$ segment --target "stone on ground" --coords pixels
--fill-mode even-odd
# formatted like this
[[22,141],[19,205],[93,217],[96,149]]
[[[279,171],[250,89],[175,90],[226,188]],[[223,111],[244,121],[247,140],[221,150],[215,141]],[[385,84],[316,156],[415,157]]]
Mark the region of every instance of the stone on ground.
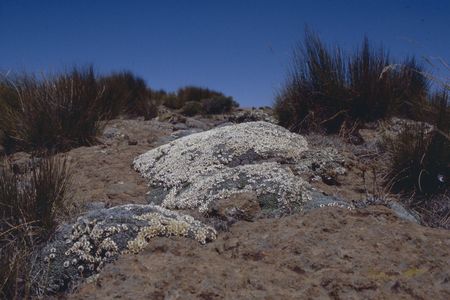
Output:
[[147,152],[134,160],[134,168],[147,178],[152,189],[150,200],[160,204],[164,207],[175,209],[196,209],[205,214],[214,202],[238,193],[255,192],[262,209],[267,211],[269,215],[279,215],[301,210],[302,204],[311,199],[309,193],[312,187],[293,171],[293,167],[302,163],[302,155],[308,148],[307,142],[302,136],[290,132],[282,127],[266,122],[249,122],[240,124],[221,127],[207,131],[186,136]]
[[201,243],[216,239],[216,233],[214,229],[201,223],[190,216],[171,211],[155,205],[142,205],[130,204],[107,209],[93,210],[82,216],[72,225],[65,225],[60,228],[52,239],[43,249],[39,250],[35,257],[34,276],[39,279],[37,284],[38,294],[43,294],[65,290],[80,279],[92,276],[98,273],[106,263],[111,262],[123,253],[136,253],[140,251],[147,245],[151,238],[158,236],[180,236],[194,239]]

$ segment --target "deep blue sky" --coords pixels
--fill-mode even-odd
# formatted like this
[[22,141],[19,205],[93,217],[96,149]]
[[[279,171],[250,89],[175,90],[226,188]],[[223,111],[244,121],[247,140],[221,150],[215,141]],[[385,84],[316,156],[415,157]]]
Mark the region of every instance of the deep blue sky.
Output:
[[302,38],[305,24],[317,31],[326,42],[338,42],[350,51],[358,45],[365,33],[376,43],[382,43],[390,49],[391,55],[399,57],[412,54],[419,56],[440,56],[450,61],[450,0],[434,1],[419,0],[399,1],[362,0],[346,1],[319,0],[313,1],[233,1],[205,1],[187,0],[183,1],[81,0],[73,1],[53,0],[0,0],[0,71],[56,72],[72,66],[93,63],[97,70],[102,73],[127,69],[144,78],[151,87],[174,90],[181,86],[191,84],[217,89],[235,97],[243,106],[270,105],[276,90],[282,84],[293,46]]

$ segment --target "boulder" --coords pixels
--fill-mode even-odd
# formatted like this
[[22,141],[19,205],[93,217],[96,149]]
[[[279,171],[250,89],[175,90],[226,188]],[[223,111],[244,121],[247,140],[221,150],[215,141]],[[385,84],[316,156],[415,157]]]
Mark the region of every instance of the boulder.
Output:
[[263,162],[265,163],[240,165],[232,168],[225,168],[219,172],[213,172],[209,174],[197,177],[194,181],[179,188],[172,188],[162,202],[162,206],[172,209],[191,209],[196,208],[202,213],[208,213],[211,204],[222,199],[226,199],[236,194],[244,193],[255,192],[262,211],[268,216],[279,216],[301,210],[303,204],[310,199],[309,191],[310,187],[303,179],[294,175],[290,169],[275,162]]
[[151,150],[135,159],[133,163],[135,169],[148,179],[153,197],[149,197],[151,202],[153,198],[165,208],[186,209],[196,209],[205,214],[215,202],[239,193],[255,192],[262,210],[267,212],[267,215],[280,215],[300,210],[304,202],[309,200],[310,185],[291,170],[298,164],[302,164],[302,153],[308,149],[307,141],[301,136],[290,132],[282,127],[266,122],[250,122],[222,127],[184,137]]
[[34,255],[34,261],[33,276],[39,279],[36,285],[36,294],[46,294],[65,290],[80,279],[92,276],[99,272],[105,264],[114,260],[122,253],[136,253],[144,248],[152,237],[161,236],[180,236],[194,239],[201,243],[205,243],[216,238],[216,231],[191,217],[153,205],[141,205],[131,204],[105,209],[93,210],[80,217],[74,224],[61,226],[50,241]]

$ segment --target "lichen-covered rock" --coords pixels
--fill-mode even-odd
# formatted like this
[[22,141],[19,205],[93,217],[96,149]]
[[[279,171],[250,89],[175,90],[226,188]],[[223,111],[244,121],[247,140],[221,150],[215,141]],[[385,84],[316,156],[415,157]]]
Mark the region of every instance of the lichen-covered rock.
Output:
[[406,127],[422,127],[423,125],[424,131],[427,134],[434,130],[434,126],[425,122],[416,121],[412,120],[394,117],[383,124],[382,123],[381,129],[382,133],[386,134],[387,135],[394,136],[394,137],[400,134],[405,128]]
[[164,207],[171,208],[198,208],[200,212],[207,212],[211,203],[236,193],[255,192],[262,209],[276,215],[301,209],[302,204],[309,199],[309,185],[305,182],[291,170],[292,166],[302,162],[302,153],[308,149],[307,141],[301,136],[290,132],[282,127],[267,122],[250,122],[241,124],[222,127],[184,137],[150,151],[136,158],[134,162],[135,169],[148,179],[153,191],[153,198]]
[[290,132],[279,126],[264,122],[251,122],[230,126],[222,127],[184,137],[151,150],[135,159],[133,163],[136,170],[149,180],[151,184],[156,186],[161,185],[170,188],[193,182],[197,176],[208,174],[212,171],[223,169],[230,165],[253,163],[257,161],[270,161],[290,162],[300,159],[301,153],[307,149],[307,141],[301,136]]
[[309,149],[302,154],[300,163],[295,164],[292,168],[296,173],[307,175],[307,177],[321,179],[325,184],[334,185],[333,182],[339,182],[338,177],[346,174],[347,170],[345,166],[346,161],[342,154],[336,148],[330,147],[321,147],[319,148]]
[[303,207],[303,211],[306,212],[316,209],[318,209],[326,207],[334,207],[343,208],[351,210],[355,209],[354,205],[351,204],[339,198],[332,196],[326,195],[318,191],[314,191],[316,192],[311,193],[311,201],[308,201]]
[[267,211],[268,215],[280,215],[284,213],[297,211],[301,210],[302,204],[310,199],[309,192],[309,185],[300,178],[294,175],[290,169],[275,162],[265,162],[260,164],[251,164],[227,168],[196,180],[185,187],[178,188],[172,188],[163,201],[163,206],[168,208],[185,209],[198,208],[200,212],[205,213],[209,210],[210,204],[221,199],[227,198],[234,194],[252,192],[256,193],[260,206],[263,211]]
[[91,211],[80,217],[73,225],[65,225],[60,228],[50,242],[36,253],[35,258],[34,275],[38,280],[36,288],[40,294],[65,290],[73,283],[80,279],[95,275],[107,263],[115,259],[121,253],[137,253],[145,247],[153,236],[180,236],[192,238],[203,244],[216,238],[216,233],[214,229],[201,223],[190,216],[171,211],[155,205],[141,205],[131,204],[111,208]]

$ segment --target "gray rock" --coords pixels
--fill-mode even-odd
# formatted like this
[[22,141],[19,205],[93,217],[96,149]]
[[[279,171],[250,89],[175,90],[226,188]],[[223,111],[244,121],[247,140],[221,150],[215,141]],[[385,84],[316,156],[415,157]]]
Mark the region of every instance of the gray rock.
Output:
[[187,130],[188,128],[188,126],[186,124],[182,123],[178,123],[173,126],[175,130]]
[[212,204],[217,201],[228,198],[236,194],[254,192],[261,208],[266,216],[274,217],[283,215],[301,210],[303,204],[309,200],[309,184],[305,182],[302,178],[295,176],[290,169],[275,162],[266,162],[258,164],[251,164],[222,169],[221,171],[198,177],[190,183],[183,186],[172,188],[162,202],[162,206],[173,209],[197,209],[202,213],[208,213]]
[[120,130],[114,127],[106,127],[103,132],[103,137],[104,137],[108,139],[112,139],[116,137],[120,136]]
[[171,135],[165,136],[162,137],[157,140],[157,144],[161,145],[166,144],[182,137],[183,137],[196,133],[202,132],[204,130],[196,128],[190,128],[192,129],[183,130],[179,130],[172,133]]
[[85,209],[88,211],[94,210],[98,210],[106,208],[106,206],[104,202],[96,201],[92,202],[89,202],[85,204]]
[[299,173],[306,174],[315,175],[324,178],[326,177],[335,178],[340,175],[344,175],[347,171],[345,167],[345,160],[343,156],[338,152],[338,150],[332,147],[321,147],[319,148],[309,149],[302,153],[301,162],[294,165],[295,171]]
[[203,130],[207,130],[211,129],[212,126],[209,125],[203,122],[193,118],[187,118],[185,124],[190,128],[197,128]]
[[399,203],[395,201],[391,201],[387,203],[387,205],[390,209],[394,211],[394,212],[399,218],[415,223],[420,224],[419,218],[416,216],[402,205]]
[[385,206],[391,209],[398,218],[415,223],[420,224],[420,219],[417,215],[400,203],[392,199],[388,198],[381,197],[376,197],[372,195],[368,195],[368,197],[363,201],[357,203],[359,208],[363,208],[372,205],[380,205]]
[[[301,136],[290,132],[282,127],[267,122],[250,122],[242,124],[222,127],[180,138],[170,143],[151,150],[135,159],[134,166],[144,177],[148,179],[152,189],[158,191],[157,201],[164,207],[179,209],[197,209],[203,213],[207,213],[211,204],[221,199],[228,198],[235,194],[251,192],[256,193],[261,208],[269,215],[279,215],[300,210],[303,203],[309,199],[310,185],[292,172],[291,167],[301,162],[302,153],[308,149],[306,140]],[[164,196],[160,191],[165,191]]]
[[143,249],[151,238],[157,236],[182,236],[194,239],[202,244],[215,239],[216,233],[213,228],[205,225],[190,216],[170,211],[158,206],[150,205],[130,205],[90,211],[78,219],[74,224],[61,226],[50,242],[34,254],[34,262],[33,275],[37,280],[35,289],[37,294],[45,294],[65,290],[81,279],[97,274],[105,264],[112,261],[123,253],[136,253]]

